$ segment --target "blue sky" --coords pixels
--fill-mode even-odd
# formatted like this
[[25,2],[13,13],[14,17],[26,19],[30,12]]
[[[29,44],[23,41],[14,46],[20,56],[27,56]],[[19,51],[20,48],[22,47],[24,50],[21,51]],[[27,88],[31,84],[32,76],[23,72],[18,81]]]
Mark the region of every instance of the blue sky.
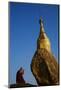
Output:
[[40,30],[39,21],[40,15],[43,18],[45,31],[50,40],[51,44],[52,51],[58,62],[58,5],[54,5],[38,4],[32,4],[20,3],[10,2],[9,5],[9,36],[10,34],[9,40],[10,38],[9,43],[10,43],[9,48],[9,83],[15,83],[16,78],[16,74],[17,70],[21,67],[23,67],[25,71],[24,78],[28,83],[37,84],[34,78],[30,69],[30,64],[33,56],[36,50],[37,46],[37,40]]

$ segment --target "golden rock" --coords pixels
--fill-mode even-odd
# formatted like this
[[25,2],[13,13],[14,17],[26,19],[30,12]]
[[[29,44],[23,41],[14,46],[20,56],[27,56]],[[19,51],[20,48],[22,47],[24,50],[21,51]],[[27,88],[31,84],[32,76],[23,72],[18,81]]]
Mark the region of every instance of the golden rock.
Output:
[[31,66],[31,70],[36,80],[38,85],[54,85],[59,84],[59,78],[58,71],[59,67],[58,69],[58,64],[56,60],[51,51],[51,48],[49,39],[46,34],[44,30],[42,19],[40,19],[40,32],[39,37],[37,41],[37,49],[32,59]]

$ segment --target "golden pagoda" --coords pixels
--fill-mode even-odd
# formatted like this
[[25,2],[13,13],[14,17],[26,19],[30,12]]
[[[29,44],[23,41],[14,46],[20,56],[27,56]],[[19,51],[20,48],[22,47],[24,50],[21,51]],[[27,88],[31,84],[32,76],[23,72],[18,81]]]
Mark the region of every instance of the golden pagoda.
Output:
[[44,30],[44,28],[42,19],[41,17],[39,22],[40,24],[40,32],[39,37],[37,43],[37,49],[45,48],[47,51],[51,52],[50,42],[49,39],[46,34]]
[[46,34],[44,30],[43,21],[41,17],[39,21],[40,25],[40,31],[39,36],[37,40],[37,50],[36,50],[34,55],[32,59],[31,65],[31,69],[32,73],[34,76],[36,80],[38,85],[55,85],[59,84],[58,69],[58,64],[55,58],[52,53],[51,48],[50,41]]

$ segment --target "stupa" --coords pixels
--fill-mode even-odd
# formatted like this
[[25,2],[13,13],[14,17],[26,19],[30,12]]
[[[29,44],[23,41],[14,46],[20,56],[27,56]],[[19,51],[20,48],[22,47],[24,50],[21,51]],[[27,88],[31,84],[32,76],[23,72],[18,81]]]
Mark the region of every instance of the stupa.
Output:
[[46,34],[44,30],[43,21],[41,17],[39,21],[40,25],[40,31],[39,36],[37,40],[37,50],[36,50],[34,55],[32,59],[31,65],[31,69],[32,73],[34,76],[37,82],[37,84],[41,86],[42,85],[55,85],[59,84],[59,78],[58,69],[58,65],[57,61],[52,52],[51,47],[50,41]]

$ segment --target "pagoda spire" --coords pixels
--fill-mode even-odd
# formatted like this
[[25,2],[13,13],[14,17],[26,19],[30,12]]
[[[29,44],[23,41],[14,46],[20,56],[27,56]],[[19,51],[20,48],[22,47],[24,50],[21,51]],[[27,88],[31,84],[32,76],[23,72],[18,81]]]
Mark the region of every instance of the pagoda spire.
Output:
[[39,36],[37,42],[37,47],[39,51],[41,48],[45,48],[46,49],[50,52],[51,52],[50,41],[46,34],[44,30],[43,21],[41,17],[40,18],[39,22],[40,26],[40,31]]
[[40,33],[44,32],[44,30],[43,21],[41,17],[40,18],[39,22],[40,26]]

